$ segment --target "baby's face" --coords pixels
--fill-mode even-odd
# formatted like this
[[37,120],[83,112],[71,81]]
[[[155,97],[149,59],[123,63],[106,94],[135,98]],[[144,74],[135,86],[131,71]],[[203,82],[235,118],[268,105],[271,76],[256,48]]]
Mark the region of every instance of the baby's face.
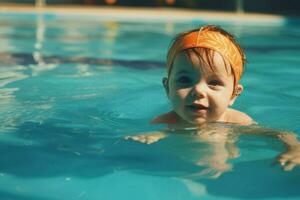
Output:
[[233,104],[234,100],[232,97],[234,85],[234,78],[228,63],[224,63],[223,59],[219,53],[214,52],[213,57],[214,70],[200,61],[195,52],[191,50],[185,50],[177,55],[173,63],[173,67],[169,77],[169,81],[167,90],[168,92],[168,96],[175,112],[184,120],[190,123],[197,124],[202,124],[206,122],[219,121],[225,121],[225,112],[229,106]]

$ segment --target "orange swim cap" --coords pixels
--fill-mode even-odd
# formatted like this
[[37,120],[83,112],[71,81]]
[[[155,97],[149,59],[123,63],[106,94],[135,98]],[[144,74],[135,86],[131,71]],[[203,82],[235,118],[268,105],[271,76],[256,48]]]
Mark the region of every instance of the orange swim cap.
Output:
[[218,31],[207,29],[201,29],[185,34],[182,36],[178,37],[178,39],[174,41],[168,53],[167,60],[167,64],[168,72],[170,72],[175,56],[180,52],[187,49],[201,47],[211,49],[221,54],[223,58],[229,61],[234,75],[234,85],[238,85],[237,84],[241,77],[243,72],[244,58],[236,44],[235,44],[227,37]]

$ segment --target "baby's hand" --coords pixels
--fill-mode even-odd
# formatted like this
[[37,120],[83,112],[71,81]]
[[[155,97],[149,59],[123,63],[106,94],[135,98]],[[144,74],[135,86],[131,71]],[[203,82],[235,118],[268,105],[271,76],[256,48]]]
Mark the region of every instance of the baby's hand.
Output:
[[147,144],[151,144],[156,142],[161,139],[162,139],[167,136],[163,133],[159,132],[156,133],[149,134],[143,135],[127,136],[125,136],[126,141],[127,140],[132,140]]
[[293,133],[285,132],[278,135],[278,136],[284,143],[287,147],[287,151],[283,153],[278,156],[277,161],[280,163],[284,170],[289,171],[293,169],[294,167],[299,166],[300,166],[300,144],[298,140],[297,139],[297,135],[296,135]]
[[291,171],[293,168],[297,166],[300,167],[300,145],[295,146],[291,147],[287,150],[287,151],[283,153],[278,156],[277,160],[285,171]]

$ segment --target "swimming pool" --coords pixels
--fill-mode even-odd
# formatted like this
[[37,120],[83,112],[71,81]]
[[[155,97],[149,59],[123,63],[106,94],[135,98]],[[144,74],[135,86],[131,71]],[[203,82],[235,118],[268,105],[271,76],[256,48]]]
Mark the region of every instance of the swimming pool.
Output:
[[193,163],[198,155],[203,157],[205,145],[194,141],[191,135],[175,135],[152,145],[147,145],[122,139],[125,135],[158,130],[162,126],[149,126],[148,121],[158,114],[170,110],[161,83],[161,78],[165,73],[164,62],[166,51],[172,37],[180,31],[193,28],[209,23],[218,24],[238,36],[239,40],[246,51],[248,63],[245,75],[242,80],[245,90],[234,106],[252,116],[262,126],[300,133],[300,85],[299,81],[300,26],[297,21],[276,22],[272,23],[236,21],[219,21],[189,20],[183,21],[161,20],[148,20],[143,23],[136,20],[105,19],[92,16],[61,15],[63,14],[7,13],[2,12],[0,16],[0,77],[0,146],[1,150],[0,171],[0,199],[86,199],[251,199],[300,199],[300,169],[296,169],[291,172],[283,172],[278,165],[272,165],[273,159],[283,148],[279,142],[272,138],[250,137],[241,138],[238,142],[241,156],[228,162],[233,165],[233,169],[214,179],[202,176],[206,169]]

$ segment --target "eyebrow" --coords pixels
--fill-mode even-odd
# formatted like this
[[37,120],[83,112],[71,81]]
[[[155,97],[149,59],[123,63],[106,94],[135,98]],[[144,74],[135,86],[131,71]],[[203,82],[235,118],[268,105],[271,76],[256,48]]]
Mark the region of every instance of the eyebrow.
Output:
[[222,74],[213,74],[208,76],[210,77],[208,78],[217,79],[215,78],[220,79],[225,79],[229,78],[230,74],[229,76],[226,76]]
[[177,74],[181,75],[179,74],[186,74],[191,72],[186,70],[181,70],[179,71],[178,71],[174,74],[179,75]]

